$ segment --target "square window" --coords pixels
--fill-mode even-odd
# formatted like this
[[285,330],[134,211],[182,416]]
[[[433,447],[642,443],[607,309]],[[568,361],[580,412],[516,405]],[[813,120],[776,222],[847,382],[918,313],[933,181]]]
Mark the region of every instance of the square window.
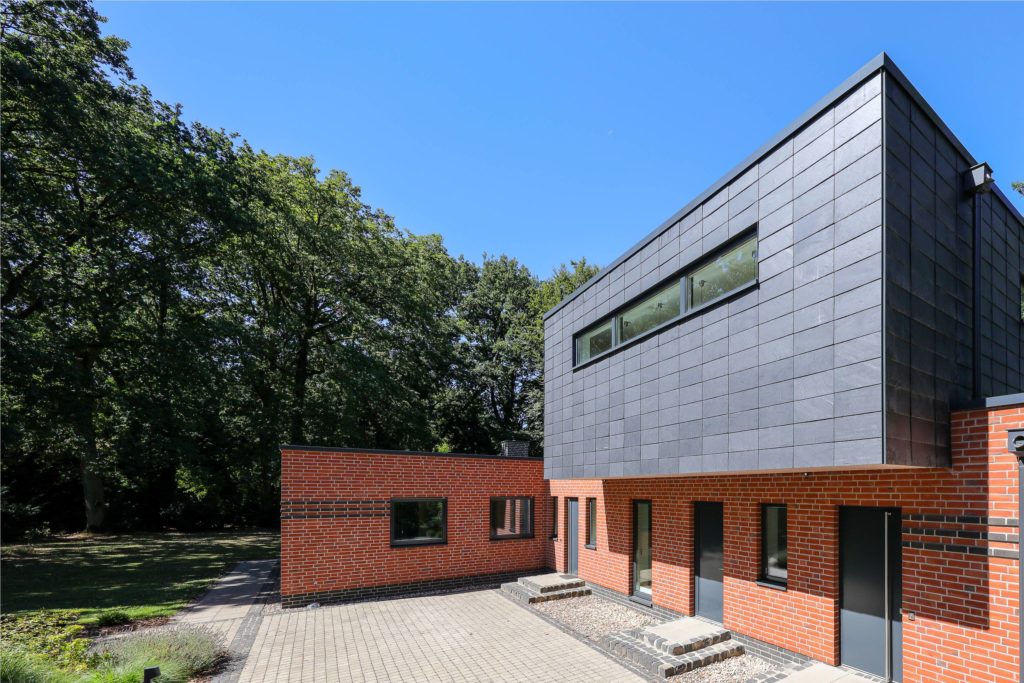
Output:
[[533,536],[533,526],[532,497],[495,497],[490,499],[490,539],[495,540],[500,540],[520,538],[529,538]]
[[442,544],[446,542],[447,521],[446,516],[446,498],[424,498],[422,499],[392,499],[391,504],[391,546]]
[[611,349],[613,345],[612,326],[612,321],[608,320],[602,324],[580,335],[577,339],[577,351],[576,364],[580,363]]

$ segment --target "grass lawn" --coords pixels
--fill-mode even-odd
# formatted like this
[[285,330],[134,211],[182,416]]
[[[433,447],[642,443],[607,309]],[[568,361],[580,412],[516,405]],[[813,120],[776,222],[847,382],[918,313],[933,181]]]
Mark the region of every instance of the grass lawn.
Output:
[[279,558],[279,534],[271,531],[236,531],[216,533],[179,533],[82,535],[40,542],[4,546],[0,555],[0,610],[5,614],[23,614],[44,609],[68,609],[79,614],[78,623],[85,625],[96,622],[105,612],[119,612],[131,620],[171,615],[200,594],[218,577],[238,561]]

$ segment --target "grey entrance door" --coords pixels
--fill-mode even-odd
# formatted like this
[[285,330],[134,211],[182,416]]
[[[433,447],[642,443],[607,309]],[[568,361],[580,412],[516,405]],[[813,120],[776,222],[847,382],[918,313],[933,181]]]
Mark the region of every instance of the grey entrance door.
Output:
[[902,680],[902,626],[900,613],[901,595],[900,515],[898,510],[877,508],[843,507],[840,511],[840,643],[842,664],[895,681]]
[[578,572],[578,526],[579,516],[577,499],[567,499],[567,510],[566,514],[567,532],[567,573],[576,575]]
[[723,562],[724,556],[723,507],[722,503],[695,502],[695,525],[696,613],[700,616],[719,622],[723,622]]

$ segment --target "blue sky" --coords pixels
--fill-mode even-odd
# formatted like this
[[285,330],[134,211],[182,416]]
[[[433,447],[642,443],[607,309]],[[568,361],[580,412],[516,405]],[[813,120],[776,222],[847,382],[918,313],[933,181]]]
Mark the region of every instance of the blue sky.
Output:
[[363,199],[395,216],[399,225],[415,233],[441,233],[450,251],[478,261],[483,252],[514,255],[543,277],[562,262],[582,256],[599,265],[607,264],[743,159],[880,51],[886,50],[974,155],[990,163],[1006,192],[1012,179],[1024,179],[1024,92],[1020,80],[1024,4],[665,4],[544,4],[98,3],[97,8],[110,19],[105,30],[129,40],[135,75],[162,100],[183,103],[188,117],[235,132],[269,152],[316,156],[321,169],[342,168],[363,188]]

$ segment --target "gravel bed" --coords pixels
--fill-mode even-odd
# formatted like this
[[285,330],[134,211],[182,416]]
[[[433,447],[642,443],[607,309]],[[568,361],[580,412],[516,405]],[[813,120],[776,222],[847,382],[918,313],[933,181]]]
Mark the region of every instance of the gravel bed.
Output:
[[682,683],[744,683],[757,675],[765,672],[777,670],[779,668],[765,660],[752,655],[747,654],[700,668],[691,672],[668,678],[667,681]]
[[539,611],[592,640],[598,640],[605,635],[658,623],[663,620],[643,614],[638,611],[596,595],[590,595],[581,597],[548,601],[531,605],[535,609]]

